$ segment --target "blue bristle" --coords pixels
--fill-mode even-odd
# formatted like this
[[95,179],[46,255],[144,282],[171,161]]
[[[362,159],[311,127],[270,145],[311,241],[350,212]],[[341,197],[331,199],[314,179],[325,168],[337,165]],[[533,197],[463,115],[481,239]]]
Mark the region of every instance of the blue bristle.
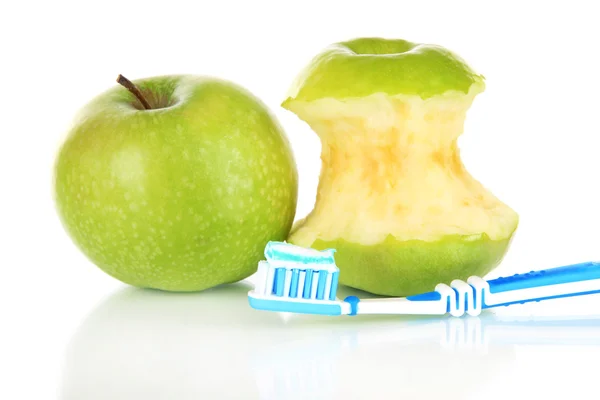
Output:
[[317,289],[317,299],[322,300],[323,300],[328,272],[326,271],[320,271],[319,274],[319,279]]
[[286,270],[283,268],[280,268],[276,269],[276,293],[274,293],[278,296],[283,296],[284,290],[285,278]]
[[297,269],[293,269],[292,272],[291,282],[289,296],[293,298],[297,297],[298,286],[299,274],[299,270]]
[[313,275],[313,271],[314,270],[310,269],[306,271],[306,273],[305,282],[303,290],[303,296],[301,296],[305,299],[309,299],[311,295],[312,283]]
[[339,272],[334,272],[332,275],[331,289],[330,292],[329,300],[333,300],[332,301],[336,299],[337,285],[338,287]]
[[273,285],[271,290],[271,294],[275,295],[277,292],[278,277],[279,273],[279,269],[275,269],[274,271],[273,280]]

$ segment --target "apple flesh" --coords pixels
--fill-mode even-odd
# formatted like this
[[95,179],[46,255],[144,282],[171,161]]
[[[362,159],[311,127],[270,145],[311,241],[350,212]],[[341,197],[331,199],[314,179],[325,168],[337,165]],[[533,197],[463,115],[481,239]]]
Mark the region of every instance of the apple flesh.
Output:
[[457,142],[462,132],[467,112],[475,97],[484,89],[483,78],[476,74],[457,56],[438,46],[421,45],[405,41],[366,38],[333,45],[315,58],[298,79],[283,106],[303,120],[319,135],[322,145],[322,168],[315,207],[310,214],[295,225],[289,239],[290,243],[318,249],[336,248],[336,262],[340,269],[340,283],[380,295],[406,296],[433,290],[436,284],[488,274],[503,259],[518,224],[518,215],[471,176],[462,163]]
[[81,251],[104,272],[121,281],[134,286],[173,291],[199,291],[221,284],[242,280],[255,272],[267,241],[286,239],[293,222],[296,208],[298,178],[293,154],[284,131],[266,106],[247,90],[231,82],[210,77],[175,75],[133,81],[153,108],[146,110],[135,96],[126,89],[117,85],[94,99],[80,111],[58,153],[55,166],[54,193],[57,211],[67,232]]

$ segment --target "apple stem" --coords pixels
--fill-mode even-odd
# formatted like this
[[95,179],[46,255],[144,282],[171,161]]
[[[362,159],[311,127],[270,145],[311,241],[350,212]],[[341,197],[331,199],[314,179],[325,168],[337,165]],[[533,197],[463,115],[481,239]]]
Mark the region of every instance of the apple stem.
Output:
[[139,89],[129,80],[123,76],[119,74],[117,81],[118,83],[126,88],[132,93],[135,95],[137,99],[141,102],[145,109],[147,109],[147,110],[152,108],[143,95]]

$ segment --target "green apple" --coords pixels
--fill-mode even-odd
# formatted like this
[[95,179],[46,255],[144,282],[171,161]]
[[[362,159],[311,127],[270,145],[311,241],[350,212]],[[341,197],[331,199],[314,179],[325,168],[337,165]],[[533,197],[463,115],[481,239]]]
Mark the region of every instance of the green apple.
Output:
[[290,231],[296,211],[298,180],[294,156],[285,133],[274,116],[262,102],[247,90],[230,81],[201,76],[174,75],[149,78],[129,83],[129,89],[116,85],[89,102],[79,113],[57,155],[54,174],[54,194],[57,211],[67,232],[81,251],[98,267],[116,279],[134,286],[174,291],[198,291],[225,283],[239,281],[254,273],[268,240],[284,240]]
[[313,59],[299,75],[282,105],[308,124],[319,135],[322,146],[322,168],[314,210],[293,227],[289,242],[318,249],[335,248],[341,283],[380,295],[404,296],[432,290],[437,283],[449,283],[454,279],[465,279],[472,275],[485,275],[497,266],[506,254],[518,224],[518,215],[469,174],[461,160],[457,140],[462,133],[467,112],[476,96],[485,89],[484,78],[472,70],[458,55],[440,46],[377,38],[360,38],[330,45]]

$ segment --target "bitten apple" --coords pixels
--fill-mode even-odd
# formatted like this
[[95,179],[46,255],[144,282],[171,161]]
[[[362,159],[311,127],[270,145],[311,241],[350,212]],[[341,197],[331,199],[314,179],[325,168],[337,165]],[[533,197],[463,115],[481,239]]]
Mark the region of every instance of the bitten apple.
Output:
[[433,290],[437,283],[449,283],[454,279],[466,279],[472,275],[485,275],[498,265],[505,255],[518,224],[518,215],[471,176],[461,161],[457,141],[462,132],[466,114],[474,99],[485,87],[483,77],[475,72],[456,54],[440,46],[377,38],[361,38],[331,45],[313,59],[297,79],[283,105],[304,121],[319,135],[322,145],[322,170],[314,210],[293,227],[289,242],[318,249],[337,248],[336,261],[340,269],[340,283],[381,295],[405,296]]

